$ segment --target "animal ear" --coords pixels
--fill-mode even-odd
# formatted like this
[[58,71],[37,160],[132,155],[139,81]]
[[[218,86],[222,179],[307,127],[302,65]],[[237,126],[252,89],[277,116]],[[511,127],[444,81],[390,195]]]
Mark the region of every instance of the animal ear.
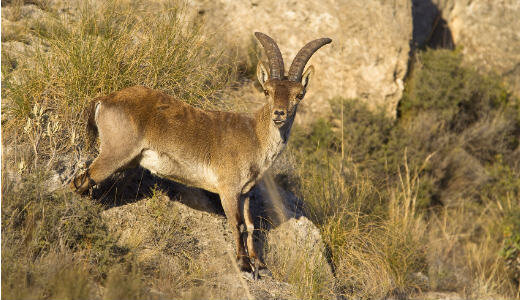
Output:
[[309,85],[314,72],[314,68],[312,65],[308,67],[304,73],[303,73],[301,82],[304,88],[304,91],[306,91]]
[[265,83],[268,79],[269,78],[269,74],[266,68],[260,60],[257,66],[257,77],[259,82],[264,90],[265,90]]

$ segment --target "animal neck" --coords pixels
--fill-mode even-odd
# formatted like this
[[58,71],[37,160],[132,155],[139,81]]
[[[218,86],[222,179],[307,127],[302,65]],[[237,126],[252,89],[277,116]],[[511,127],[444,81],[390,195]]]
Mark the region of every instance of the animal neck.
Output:
[[273,107],[271,103],[266,103],[256,114],[255,118],[256,124],[256,132],[260,145],[261,151],[274,160],[283,149],[287,143],[293,122],[294,116],[290,117],[282,127],[277,127],[272,120],[272,115]]

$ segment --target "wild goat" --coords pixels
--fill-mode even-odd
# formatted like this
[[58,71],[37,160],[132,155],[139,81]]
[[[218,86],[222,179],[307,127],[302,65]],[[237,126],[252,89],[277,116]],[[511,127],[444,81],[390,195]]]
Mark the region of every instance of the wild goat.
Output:
[[[314,70],[312,65],[303,73],[305,65],[313,54],[322,46],[331,42],[329,38],[317,39],[306,44],[297,54],[286,77],[281,52],[273,39],[257,31],[255,35],[265,49],[269,64],[269,72],[261,61],[257,65],[257,76],[266,97],[266,103],[256,113],[249,115],[240,113],[200,110],[159,91],[141,86],[130,87],[103,97],[92,100],[88,128],[99,133],[100,145],[99,155],[86,171],[74,177],[70,187],[79,193],[84,193],[92,186],[101,182],[115,172],[138,163],[143,167],[162,177],[219,194],[223,208],[236,241],[238,265],[242,271],[252,271],[253,266],[256,277],[259,266],[264,267],[255,250],[252,236],[254,227],[246,194],[272,164],[286,146],[298,105],[305,95]],[[244,243],[241,238],[240,227],[245,223],[248,237]],[[256,263],[252,264],[250,258]]]

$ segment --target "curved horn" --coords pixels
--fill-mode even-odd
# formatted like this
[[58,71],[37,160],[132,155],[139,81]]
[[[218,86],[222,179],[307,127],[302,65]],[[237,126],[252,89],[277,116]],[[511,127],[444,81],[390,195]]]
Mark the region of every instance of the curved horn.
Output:
[[270,78],[275,79],[279,79],[283,78],[284,74],[284,64],[282,56],[280,51],[275,41],[270,37],[260,32],[255,32],[255,35],[262,45],[266,53],[267,57],[269,61],[269,68]]
[[299,82],[301,78],[304,68],[306,64],[310,58],[318,49],[327,44],[331,43],[332,40],[329,38],[321,38],[312,41],[308,43],[298,52],[293,61],[289,70],[288,78],[290,81]]

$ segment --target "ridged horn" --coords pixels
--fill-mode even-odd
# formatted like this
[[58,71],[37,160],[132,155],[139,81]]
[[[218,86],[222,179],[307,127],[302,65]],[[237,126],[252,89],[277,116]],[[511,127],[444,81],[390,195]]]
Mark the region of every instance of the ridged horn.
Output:
[[292,81],[297,82],[301,81],[301,77],[305,66],[308,61],[311,57],[317,50],[323,46],[332,42],[331,38],[321,38],[312,41],[308,43],[298,52],[293,61],[289,70],[288,76],[288,80]]
[[275,41],[270,37],[263,33],[259,32],[255,32],[255,35],[262,45],[266,53],[269,62],[270,76],[271,79],[282,79],[284,76],[284,64],[282,56],[280,51]]

